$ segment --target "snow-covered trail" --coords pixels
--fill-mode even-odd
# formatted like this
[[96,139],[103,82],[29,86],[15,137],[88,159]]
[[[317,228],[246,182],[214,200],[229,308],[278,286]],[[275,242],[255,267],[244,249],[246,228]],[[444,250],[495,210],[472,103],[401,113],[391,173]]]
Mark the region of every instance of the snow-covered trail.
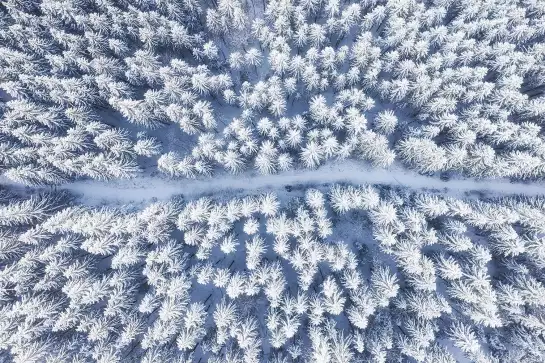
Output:
[[82,195],[84,200],[89,204],[141,202],[154,198],[158,200],[166,200],[175,195],[195,196],[207,194],[242,191],[246,192],[282,189],[287,185],[318,185],[339,182],[347,182],[355,184],[379,184],[406,187],[413,189],[439,189],[451,194],[459,195],[468,192],[482,192],[493,195],[505,195],[520,194],[528,196],[545,195],[545,185],[540,183],[525,184],[521,183],[511,183],[507,180],[498,179],[492,180],[454,179],[443,181],[437,178],[425,176],[401,169],[365,169],[361,163],[346,161],[338,163],[331,163],[314,170],[299,170],[271,175],[250,174],[234,175],[225,174],[201,180],[192,180],[186,179],[176,180],[158,177],[144,176],[129,180],[123,180],[103,182],[97,181],[79,181],[64,185],[58,188]]

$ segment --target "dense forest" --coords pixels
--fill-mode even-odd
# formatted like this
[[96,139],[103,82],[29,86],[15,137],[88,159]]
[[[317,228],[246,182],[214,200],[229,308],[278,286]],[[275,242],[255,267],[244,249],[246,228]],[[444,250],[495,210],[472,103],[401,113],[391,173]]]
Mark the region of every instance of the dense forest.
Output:
[[[0,362],[36,363],[139,362],[284,363],[413,362],[540,363],[545,361],[545,132],[545,0],[7,0],[0,2]],[[341,176],[284,187],[250,188],[257,175],[281,174],[298,175],[350,161],[355,173],[376,170],[405,172],[449,186],[459,181],[498,181],[543,187],[543,196],[525,196],[524,186],[516,195],[496,195],[485,190],[467,194],[412,188],[402,177],[399,186],[349,183],[346,168]],[[74,183],[116,185],[121,179],[148,185],[141,198],[125,204],[107,196],[95,204],[66,187]],[[244,178],[236,191],[210,190],[201,196],[184,189],[186,178],[200,182]],[[153,200],[155,180],[181,184],[178,195],[168,200]]]
[[272,193],[218,200],[208,197],[187,201],[180,197],[168,202],[151,203],[140,209],[91,208],[80,205],[65,193],[39,194],[24,198],[4,191],[1,196],[0,285],[0,349],[6,349],[15,361],[80,362],[121,362],[139,359],[143,362],[192,362],[205,359],[210,362],[395,362],[399,361],[456,362],[464,356],[471,362],[538,362],[544,360],[543,330],[545,243],[545,200],[538,198],[504,198],[484,201],[446,197],[378,187],[336,185],[323,190],[312,188],[282,202]]
[[541,125],[545,104],[542,92],[545,82],[545,6],[541,1],[408,0],[320,1],[165,0],[135,1],[116,0],[44,1],[8,0],[1,5],[0,87],[3,100],[0,157],[4,177],[27,185],[58,184],[77,178],[111,179],[131,177],[143,170],[158,170],[170,175],[189,178],[209,176],[221,169],[234,173],[253,168],[264,174],[299,168],[313,168],[331,159],[354,158],[382,168],[397,162],[423,173],[480,177],[543,178],[545,147]]

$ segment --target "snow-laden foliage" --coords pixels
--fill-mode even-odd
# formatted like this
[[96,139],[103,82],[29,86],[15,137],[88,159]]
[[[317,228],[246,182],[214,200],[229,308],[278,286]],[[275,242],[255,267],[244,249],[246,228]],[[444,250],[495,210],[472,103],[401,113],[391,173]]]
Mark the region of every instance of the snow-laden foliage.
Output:
[[286,201],[269,194],[222,200],[207,198],[154,203],[137,209],[88,208],[69,201],[67,195],[54,193],[21,197],[2,189],[0,198],[0,360],[19,362],[335,362],[455,362],[465,358],[473,362],[541,362],[545,359],[544,332],[545,203],[543,199],[505,198],[485,201],[465,200],[373,186],[335,186],[330,189],[310,189]]
[[250,168],[266,174],[297,168],[314,168],[330,159],[355,158],[383,168],[397,161],[422,173],[458,173],[475,177],[543,178],[545,171],[545,144],[541,125],[545,110],[543,91],[545,76],[545,8],[542,1],[468,0],[366,0],[362,1],[314,0],[227,0],[141,1],[5,0],[0,6],[0,96],[4,99],[0,137],[0,167],[7,178],[27,184],[58,184],[76,176],[102,179],[130,177],[143,168],[183,177],[208,176],[220,168],[236,174]]
[[541,363],[545,361],[545,204],[544,198],[456,198],[377,186],[336,185],[287,193],[171,200],[142,206],[88,207],[64,192],[24,189],[19,186],[59,185],[81,177],[102,180],[132,177],[142,171],[184,178],[206,177],[222,171],[237,174],[250,170],[270,174],[347,159],[360,160],[363,167],[385,168],[397,163],[423,174],[481,178],[542,179],[545,175],[545,141],[542,125],[545,114],[545,1],[532,0],[94,0],[0,0],[0,176],[13,190],[0,187],[0,362],[150,362],[274,363],[305,362]]

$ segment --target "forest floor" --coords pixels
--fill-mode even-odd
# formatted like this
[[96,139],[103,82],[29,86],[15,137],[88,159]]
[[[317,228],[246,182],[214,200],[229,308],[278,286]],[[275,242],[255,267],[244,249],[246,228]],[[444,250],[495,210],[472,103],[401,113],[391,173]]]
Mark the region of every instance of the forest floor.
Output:
[[545,194],[545,184],[537,183],[528,184],[511,182],[506,179],[483,180],[469,179],[458,179],[442,180],[436,177],[422,175],[397,167],[385,169],[365,168],[361,163],[352,160],[326,164],[314,170],[304,169],[270,175],[262,175],[256,172],[248,172],[237,175],[226,174],[218,174],[211,178],[195,179],[175,179],[144,174],[133,179],[124,180],[102,181],[87,180],[70,183],[57,188],[81,195],[86,204],[103,204],[140,203],[152,200],[167,200],[177,195],[192,197],[203,195],[222,193],[249,194],[281,190],[285,192],[302,186],[309,187],[335,183],[367,184],[388,185],[394,187],[405,187],[418,190],[435,191],[456,196],[476,194],[490,196],[520,195],[535,196]]

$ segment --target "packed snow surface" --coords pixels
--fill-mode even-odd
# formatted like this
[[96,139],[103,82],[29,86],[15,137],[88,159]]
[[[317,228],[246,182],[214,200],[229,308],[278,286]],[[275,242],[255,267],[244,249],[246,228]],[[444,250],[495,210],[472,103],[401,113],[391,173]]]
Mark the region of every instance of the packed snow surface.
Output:
[[505,179],[484,180],[470,179],[456,179],[444,180],[434,177],[422,175],[398,168],[380,169],[374,168],[364,169],[360,163],[348,161],[330,163],[313,170],[298,170],[270,175],[263,175],[256,173],[248,173],[237,175],[226,174],[206,179],[167,179],[156,176],[145,176],[134,179],[107,181],[79,181],[65,185],[61,189],[84,195],[87,202],[94,203],[103,201],[118,202],[127,202],[142,201],[152,199],[167,200],[176,195],[196,196],[211,193],[242,190],[247,191],[272,190],[300,184],[309,185],[336,183],[369,184],[389,185],[414,189],[437,189],[455,194],[460,194],[468,192],[480,192],[489,194],[508,195],[518,194],[533,196],[545,194],[545,185],[538,183],[528,184],[511,182]]

